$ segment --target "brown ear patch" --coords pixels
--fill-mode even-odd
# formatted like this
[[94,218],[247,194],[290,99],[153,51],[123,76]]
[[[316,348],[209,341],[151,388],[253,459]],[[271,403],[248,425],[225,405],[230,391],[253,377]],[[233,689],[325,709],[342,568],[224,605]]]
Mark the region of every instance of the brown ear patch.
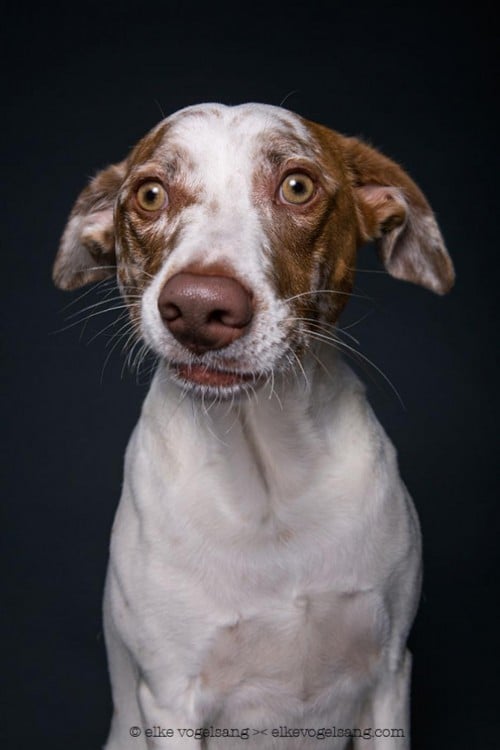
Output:
[[114,275],[116,262],[115,251],[115,241],[113,221],[113,210],[115,199],[126,175],[126,162],[118,163],[99,173],[81,193],[73,209],[62,237],[53,270],[53,282],[61,289],[70,290]]
[[374,149],[353,138],[343,138],[346,164],[350,173],[358,209],[361,238],[363,242],[374,240],[383,263],[390,274],[397,278],[418,284],[438,294],[443,294],[449,291],[453,285],[455,276],[453,266],[432,210],[419,188],[401,167]]

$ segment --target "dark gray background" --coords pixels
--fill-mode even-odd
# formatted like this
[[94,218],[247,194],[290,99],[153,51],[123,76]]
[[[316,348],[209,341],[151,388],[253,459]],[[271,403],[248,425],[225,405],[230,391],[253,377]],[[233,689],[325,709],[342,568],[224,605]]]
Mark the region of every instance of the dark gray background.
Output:
[[[406,167],[425,192],[435,210],[457,268],[458,282],[446,299],[377,273],[360,272],[356,290],[367,298],[352,303],[344,318],[345,325],[370,312],[368,317],[349,330],[361,340],[361,350],[395,383],[406,409],[373,367],[360,367],[376,411],[397,446],[402,472],[417,504],[424,535],[425,579],[423,598],[411,639],[415,660],[413,684],[413,729],[415,750],[489,748],[498,747],[496,652],[499,632],[493,605],[497,586],[496,497],[493,484],[496,450],[496,301],[498,254],[493,234],[496,205],[493,18],[486,4],[474,3],[466,14],[455,5],[314,2],[205,4],[155,2],[114,5],[105,2],[30,8],[14,2],[2,17],[5,84],[2,189],[3,388],[6,435],[1,455],[5,475],[2,529],[5,578],[3,673],[7,707],[2,748],[99,749],[106,736],[110,707],[100,611],[110,526],[120,491],[123,452],[145,392],[145,378],[122,373],[123,357],[117,348],[107,360],[113,325],[90,343],[90,338],[113,320],[114,312],[56,334],[73,321],[67,315],[103,298],[93,292],[65,312],[62,307],[77,297],[51,288],[51,264],[69,209],[90,174],[121,157],[164,114],[199,101],[280,103],[287,95],[286,107],[347,134],[364,136]],[[365,248],[358,261],[361,269],[379,269],[372,248]]]

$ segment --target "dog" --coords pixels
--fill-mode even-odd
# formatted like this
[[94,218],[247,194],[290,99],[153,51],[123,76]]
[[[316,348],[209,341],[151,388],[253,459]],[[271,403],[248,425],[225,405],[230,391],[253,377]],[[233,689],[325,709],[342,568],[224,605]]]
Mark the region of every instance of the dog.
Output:
[[114,709],[106,750],[178,748],[219,750],[247,745],[262,750],[312,748],[382,750],[408,748],[410,656],[406,644],[419,599],[421,572],[420,532],[414,506],[399,475],[395,450],[368,405],[362,383],[340,357],[336,322],[353,289],[357,249],[373,240],[388,274],[444,295],[453,285],[454,269],[433,214],[421,191],[402,168],[370,146],[275,106],[205,104],[185,108],[162,121],[133,148],[125,160],[100,172],[81,193],[68,220],[54,265],[54,284],[66,290],[115,276],[135,333],[160,360],[126,453],[123,491],[113,526],[104,601],[105,632]]

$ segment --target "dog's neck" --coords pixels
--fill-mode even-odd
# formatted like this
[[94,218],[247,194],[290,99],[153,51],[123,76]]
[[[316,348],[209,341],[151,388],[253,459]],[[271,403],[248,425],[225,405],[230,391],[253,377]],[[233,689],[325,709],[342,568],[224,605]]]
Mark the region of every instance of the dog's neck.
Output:
[[[157,371],[143,409],[143,414],[171,455],[185,456],[187,452],[197,465],[207,467],[208,472],[216,463],[218,472],[227,472],[240,487],[258,484],[255,494],[279,503],[308,485],[319,461],[332,447],[326,445],[339,403],[344,403],[346,390],[358,381],[336,353],[330,352],[318,359],[317,355],[304,358],[301,371],[279,376],[254,392],[235,401],[202,401],[184,392],[171,381],[162,364]],[[344,398],[337,398],[341,391]]]

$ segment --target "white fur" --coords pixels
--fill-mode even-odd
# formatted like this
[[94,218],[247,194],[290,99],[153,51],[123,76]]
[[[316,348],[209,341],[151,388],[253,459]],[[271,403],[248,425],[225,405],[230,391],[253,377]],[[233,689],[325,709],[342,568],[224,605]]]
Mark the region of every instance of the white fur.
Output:
[[[242,740],[181,738],[177,729],[207,727],[251,729],[246,745],[260,749],[347,748],[346,738],[273,738],[272,728],[403,729],[405,738],[356,739],[355,748],[386,750],[409,747],[408,704],[409,657],[405,643],[418,600],[420,573],[420,539],[415,510],[399,476],[394,448],[368,406],[361,383],[335,354],[321,351],[321,366],[314,357],[304,357],[304,373],[281,372],[249,397],[214,403],[192,399],[169,376],[166,363],[160,364],[127,451],[123,492],[113,528],[105,601],[105,623],[115,711],[106,750],[158,748],[231,749],[246,744]],[[189,361],[189,356],[164,327],[156,305],[164,281],[194,260],[227,261],[240,279],[250,283],[257,296],[256,322],[251,331],[221,352],[207,353],[207,362],[237,359],[242,371],[275,371],[286,354],[289,308],[276,298],[264,272],[271,261],[263,229],[249,195],[253,165],[266,128],[272,133],[284,125],[304,134],[300,119],[272,107],[227,108],[206,104],[204,118],[189,108],[172,118],[176,144],[191,156],[189,179],[203,188],[204,200],[184,210],[185,231],[142,299],[142,333],[147,343],[166,360]],[[174,738],[131,738],[129,727],[174,729]],[[300,156],[313,159],[313,150]]]

